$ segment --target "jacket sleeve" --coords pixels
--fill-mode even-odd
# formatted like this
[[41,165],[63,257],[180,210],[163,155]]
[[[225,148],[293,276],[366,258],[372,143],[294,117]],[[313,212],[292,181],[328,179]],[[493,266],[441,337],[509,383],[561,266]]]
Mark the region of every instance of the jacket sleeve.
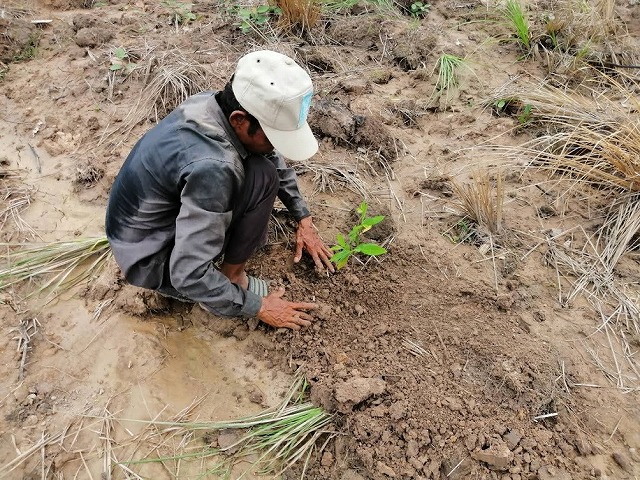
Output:
[[307,205],[300,192],[297,181],[297,177],[294,170],[287,166],[282,156],[276,152],[269,155],[269,159],[275,164],[280,181],[278,197],[293,216],[297,222],[306,217],[311,215]]
[[225,233],[231,222],[233,193],[238,184],[238,175],[231,164],[213,159],[205,159],[187,165],[181,173],[180,180],[183,185],[181,192],[181,207],[176,222],[176,230],[175,243],[170,260],[171,283],[178,291],[192,300],[203,304],[215,313],[226,316],[256,316],[261,306],[262,300],[258,295],[243,289],[232,283],[214,267],[213,260],[222,252],[224,245]]

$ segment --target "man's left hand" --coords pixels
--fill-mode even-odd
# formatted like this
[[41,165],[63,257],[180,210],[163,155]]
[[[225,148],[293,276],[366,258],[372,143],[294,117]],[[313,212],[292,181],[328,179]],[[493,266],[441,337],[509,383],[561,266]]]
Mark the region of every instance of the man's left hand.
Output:
[[300,220],[296,234],[296,250],[293,262],[297,263],[301,260],[303,248],[312,256],[317,269],[321,271],[326,267],[331,273],[335,271],[333,265],[329,259],[333,256],[332,252],[322,240],[318,234],[316,229],[312,221],[312,217],[308,216]]

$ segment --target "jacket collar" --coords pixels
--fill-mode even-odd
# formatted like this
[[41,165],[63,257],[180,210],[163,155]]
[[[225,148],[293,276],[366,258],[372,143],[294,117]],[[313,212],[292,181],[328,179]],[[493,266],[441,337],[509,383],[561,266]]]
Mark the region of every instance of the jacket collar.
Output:
[[216,95],[219,92],[213,92],[213,94],[208,101],[207,108],[207,112],[212,115],[213,120],[221,126],[225,131],[229,140],[244,161],[249,155],[249,153],[240,141],[228,120],[225,116],[217,102]]

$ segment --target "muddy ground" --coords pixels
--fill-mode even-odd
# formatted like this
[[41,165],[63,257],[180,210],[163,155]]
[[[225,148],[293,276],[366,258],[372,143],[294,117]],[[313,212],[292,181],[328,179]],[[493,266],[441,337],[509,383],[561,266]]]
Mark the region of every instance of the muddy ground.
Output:
[[[310,400],[334,414],[333,430],[339,433],[311,461],[305,476],[315,479],[592,479],[631,479],[640,476],[639,377],[631,362],[616,380],[618,341],[599,329],[599,313],[580,295],[569,306],[559,302],[557,271],[548,262],[549,237],[579,244],[602,223],[598,191],[568,191],[540,171],[505,168],[504,232],[490,239],[481,232],[462,242],[468,232],[451,180],[465,181],[499,161],[494,150],[477,148],[484,144],[519,145],[538,133],[517,118],[482,103],[507,82],[546,76],[552,68],[540,52],[524,57],[505,25],[498,20],[494,3],[436,1],[424,17],[412,17],[397,6],[384,10],[365,2],[322,16],[320,24],[308,32],[242,32],[231,5],[200,0],[191,7],[195,20],[176,24],[178,2],[30,0],[0,3],[1,51],[0,148],[6,204],[21,187],[30,204],[3,217],[2,241],[25,242],[61,240],[103,235],[105,205],[111,183],[134,141],[174,104],[178,93],[170,92],[160,101],[148,102],[150,79],[164,67],[189,76],[192,90],[223,88],[238,58],[251,49],[272,48],[293,56],[309,69],[317,89],[309,122],[322,143],[318,155],[295,166],[321,235],[329,243],[354,225],[353,209],[365,198],[373,212],[387,217],[369,233],[389,250],[387,255],[364,262],[354,261],[334,275],[317,274],[308,258],[295,266],[292,261],[292,222],[282,211],[275,212],[270,243],[251,264],[251,272],[287,288],[287,298],[319,302],[313,327],[299,332],[275,330],[256,323],[215,317],[192,305],[167,302],[125,284],[113,264],[99,279],[45,305],[19,289],[3,292],[1,309],[0,476],[17,478],[137,478],[111,461],[157,455],[148,444],[127,450],[141,425],[120,419],[170,418],[199,400],[190,418],[217,420],[235,418],[277,405],[298,368],[310,382]],[[467,58],[469,67],[460,71],[459,87],[437,96],[435,62],[443,52]],[[638,46],[639,5],[626,0],[615,4],[617,31],[628,53]],[[629,255],[616,271],[617,279],[637,295],[638,255]],[[147,465],[130,466],[142,478],[174,478],[175,471]],[[560,3],[530,4],[535,20],[556,11]],[[638,334],[629,328],[629,358],[638,350]],[[282,475],[299,478],[300,466]],[[28,450],[46,438],[45,446]]]

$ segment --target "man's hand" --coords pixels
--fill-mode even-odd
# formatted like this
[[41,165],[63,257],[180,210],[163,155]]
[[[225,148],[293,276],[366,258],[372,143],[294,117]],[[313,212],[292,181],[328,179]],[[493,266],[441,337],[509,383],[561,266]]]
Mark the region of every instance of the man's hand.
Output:
[[335,272],[334,267],[330,260],[333,254],[331,250],[327,247],[318,234],[310,216],[302,219],[299,223],[296,235],[296,250],[293,262],[297,263],[301,260],[303,248],[310,254],[318,270],[322,270],[326,267],[331,272]]
[[257,315],[258,319],[274,327],[279,328],[284,327],[297,330],[302,326],[307,327],[311,324],[312,316],[303,310],[312,310],[317,308],[317,304],[311,303],[302,303],[285,301],[281,298],[285,292],[285,288],[280,288],[262,299],[262,306]]

